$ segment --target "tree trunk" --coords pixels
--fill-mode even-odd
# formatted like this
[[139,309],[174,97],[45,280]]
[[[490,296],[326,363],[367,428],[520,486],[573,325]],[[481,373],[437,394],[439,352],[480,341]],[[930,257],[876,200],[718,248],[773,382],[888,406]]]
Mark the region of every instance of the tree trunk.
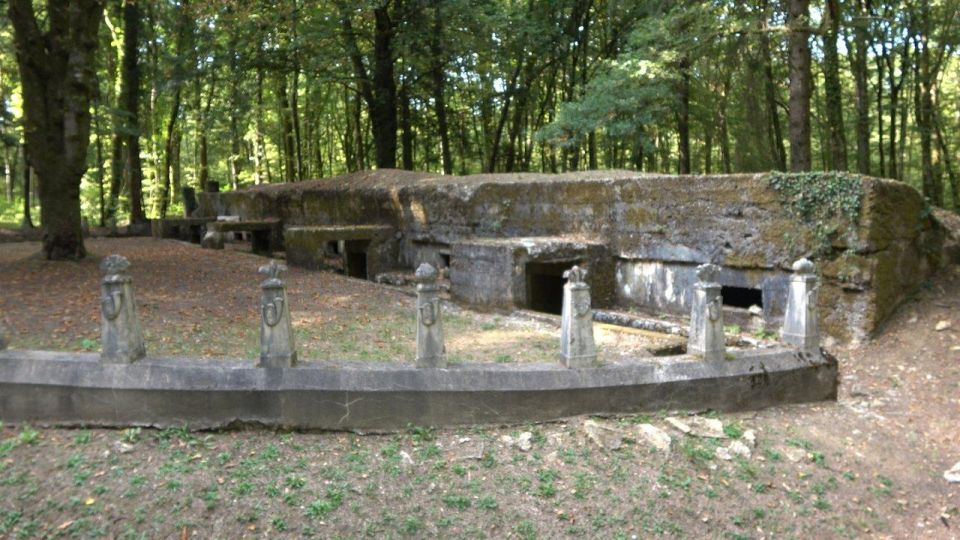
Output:
[[171,167],[172,190],[174,194],[181,194],[177,199],[182,200],[182,171],[181,156],[183,132],[182,128],[178,127],[174,133],[174,139],[172,147],[172,160]]
[[37,21],[32,0],[8,0],[8,15],[13,27],[23,98],[25,139],[29,149],[30,161],[40,176],[41,219],[43,230],[43,252],[47,259],[80,259],[86,255],[81,228],[80,181],[86,170],[91,119],[90,106],[95,90],[95,56],[98,44],[98,30],[104,6],[104,0],[50,1],[46,7],[46,33]]
[[[293,144],[296,160],[295,177],[297,181],[302,181],[304,177],[304,167],[302,153],[301,128],[301,124],[299,108],[299,84],[300,70],[298,64],[294,70],[290,96],[290,105]],[[239,135],[237,138],[237,153],[239,153]]]
[[370,118],[373,126],[377,168],[396,168],[397,129],[396,84],[393,70],[394,62],[392,44],[394,26],[389,13],[389,2],[374,9],[375,24],[374,47],[373,87],[374,102],[370,108],[371,112]]
[[[760,52],[762,56],[764,76],[764,90],[768,120],[768,135],[770,147],[774,153],[777,170],[785,171],[787,167],[787,159],[780,120],[777,98],[777,84],[774,76],[772,54],[770,49],[769,38],[766,31],[767,24],[766,19],[766,2],[762,4],[764,19],[759,33],[760,47]],[[724,161],[724,169],[728,174],[729,156]],[[730,74],[727,76],[726,86],[729,87]],[[725,93],[724,102],[728,98]],[[732,69],[727,73],[732,73]]]
[[498,161],[498,152],[504,127],[508,118],[513,94],[515,93],[520,74],[523,66],[523,57],[526,56],[522,54],[503,96],[504,102],[499,121],[495,130],[488,161],[486,172],[494,172]]
[[883,102],[884,70],[884,64],[883,59],[878,57],[876,60],[877,76],[876,91],[876,100],[878,144],[879,176],[887,175],[884,136],[885,130],[883,120],[884,115]]
[[680,79],[677,90],[678,94],[677,124],[678,130],[678,172],[682,175],[691,173],[690,138],[690,119],[689,115],[690,97],[690,60],[684,57],[679,63]]
[[106,196],[104,182],[104,166],[102,136],[100,129],[99,119],[100,115],[99,100],[94,100],[94,129],[96,136],[96,150],[97,170],[96,177],[98,188],[98,206],[99,214],[98,225],[104,228],[106,220]]
[[870,104],[868,73],[868,14],[865,4],[866,0],[856,0],[856,16],[853,40],[853,46],[848,48],[851,52],[851,69],[855,83],[857,122],[856,128],[857,138],[857,169],[860,174],[869,175],[871,167],[870,160],[870,120],[869,116]]
[[5,196],[5,200],[9,203],[13,201],[14,194],[13,191],[13,184],[14,168],[11,164],[9,156],[9,149],[4,149],[4,178],[5,186],[4,190]]
[[446,80],[444,52],[442,48],[442,39],[443,29],[441,11],[441,1],[435,0],[434,5],[434,15],[433,28],[431,34],[431,51],[433,62],[431,74],[432,91],[441,146],[442,166],[444,175],[451,175],[453,171],[446,107],[444,92]]
[[903,179],[899,156],[898,143],[902,138],[898,136],[898,114],[901,114],[901,109],[906,110],[900,103],[901,93],[906,76],[910,52],[910,40],[905,40],[902,45],[900,65],[901,74],[898,80],[896,73],[896,58],[892,51],[887,52],[886,45],[883,43],[884,56],[886,60],[887,74],[890,96],[889,103],[890,125],[888,147],[888,178]]
[[264,168],[268,167],[265,147],[263,123],[263,70],[258,67],[256,82],[257,86],[256,97],[256,109],[254,146],[255,176],[256,185],[264,182]]
[[827,0],[824,23],[825,31],[822,37],[824,53],[824,90],[830,164],[830,169],[844,171],[848,170],[846,139],[843,118],[843,104],[842,87],[840,79],[840,65],[837,41],[839,33],[840,11],[838,0]]
[[809,23],[809,0],[788,0],[789,8],[788,20],[789,36],[790,93],[789,102],[789,110],[790,170],[796,172],[810,171],[812,165],[811,142],[810,104],[812,91],[811,70],[811,57],[807,27]]
[[141,132],[139,122],[140,76],[138,60],[140,20],[140,10],[136,0],[130,0],[124,3],[124,30],[123,57],[121,69],[121,100],[127,121],[125,125],[126,153],[125,178],[130,191],[130,224],[140,225],[147,221],[144,213],[142,187],[143,176],[140,152],[140,138]]
[[401,168],[407,170],[414,170],[414,133],[412,125],[409,91],[409,87],[412,81],[406,77],[401,85],[399,94],[400,110],[401,152],[402,155]]
[[942,180],[934,155],[937,151],[933,146],[934,116],[933,97],[936,74],[930,55],[928,37],[925,33],[916,37],[915,49],[917,58],[915,66],[915,116],[917,129],[920,135],[921,157],[922,193],[934,206],[943,207],[943,197]]
[[181,104],[181,88],[178,84],[174,94],[174,101],[172,105],[167,127],[161,190],[160,197],[160,219],[166,218],[167,212],[171,199],[170,192],[171,170],[173,165],[176,123],[178,117]]
[[343,4],[339,4],[341,23],[347,51],[354,69],[354,75],[358,82],[361,94],[369,109],[372,126],[376,156],[376,164],[378,168],[396,168],[397,132],[397,90],[393,70],[394,62],[392,44],[394,25],[390,18],[389,7],[391,2],[387,1],[374,9],[375,24],[374,43],[373,74],[369,76],[352,25],[350,8]]
[[30,187],[31,181],[31,173],[32,167],[30,164],[26,144],[22,144],[21,149],[23,156],[23,212],[24,216],[22,226],[25,229],[34,229],[31,214],[31,191]]
[[285,75],[278,75],[276,90],[279,103],[279,115],[283,156],[284,174],[285,182],[295,182],[297,165],[295,151],[294,132],[291,117],[291,112]]
[[940,152],[943,158],[950,186],[952,207],[954,211],[960,211],[960,183],[953,162],[952,156],[942,129],[942,121],[939,114],[939,108],[935,108],[934,113],[934,123],[937,141]]

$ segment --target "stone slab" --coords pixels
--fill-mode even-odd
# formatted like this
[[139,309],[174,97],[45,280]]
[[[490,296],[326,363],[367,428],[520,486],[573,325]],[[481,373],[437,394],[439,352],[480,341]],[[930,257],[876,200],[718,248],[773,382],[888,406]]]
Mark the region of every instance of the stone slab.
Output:
[[286,237],[297,235],[306,235],[318,241],[349,240],[368,240],[375,239],[390,235],[395,229],[389,226],[375,225],[358,225],[356,226],[305,226],[285,227],[284,232]]
[[465,364],[442,369],[418,369],[410,364],[346,362],[310,362],[289,368],[255,368],[252,361],[147,358],[130,365],[100,365],[97,354],[0,350],[0,421],[69,426],[188,426],[194,429],[215,429],[247,424],[302,429],[389,431],[416,425],[506,424],[550,420],[577,415],[686,409],[745,410],[782,404],[837,399],[837,363],[832,357],[779,350],[744,353],[734,360],[707,364],[684,356],[620,362],[593,368],[568,369],[556,364]]
[[207,226],[208,229],[215,230],[219,232],[238,232],[251,231],[272,230],[281,227],[282,222],[278,219],[266,219],[262,220],[249,220],[227,221],[212,221]]

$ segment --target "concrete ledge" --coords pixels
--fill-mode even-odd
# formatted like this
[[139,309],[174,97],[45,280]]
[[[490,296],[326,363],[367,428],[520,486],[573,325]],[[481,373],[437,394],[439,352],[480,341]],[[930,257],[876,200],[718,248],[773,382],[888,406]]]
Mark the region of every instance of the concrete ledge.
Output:
[[471,364],[442,369],[419,369],[405,364],[318,362],[291,368],[254,368],[251,361],[148,358],[131,365],[101,365],[97,354],[62,353],[0,350],[0,420],[64,426],[183,426],[201,429],[247,424],[304,429],[380,431],[401,429],[409,425],[503,424],[551,420],[574,415],[685,409],[743,410],[781,404],[837,399],[837,362],[827,355],[805,356],[785,350],[747,352],[732,360],[710,364],[684,356],[623,362],[596,368],[568,369],[553,364]]

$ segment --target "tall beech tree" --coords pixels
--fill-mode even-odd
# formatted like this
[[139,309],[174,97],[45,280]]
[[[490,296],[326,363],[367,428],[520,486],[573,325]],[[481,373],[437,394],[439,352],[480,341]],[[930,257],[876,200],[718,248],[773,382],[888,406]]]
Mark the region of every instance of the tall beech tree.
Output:
[[809,0],[788,0],[789,52],[790,79],[789,88],[789,130],[790,152],[790,170],[796,172],[809,171],[812,166],[811,127],[811,98],[812,90],[811,57],[809,38]]
[[80,259],[86,255],[81,227],[80,181],[87,169],[87,158],[91,121],[90,109],[95,87],[95,56],[98,46],[98,32],[105,0],[47,0],[44,14],[37,14],[32,0],[8,0],[8,15],[13,25],[24,106],[24,137],[29,148],[30,162],[40,179],[41,220],[43,235],[43,252],[47,259]]
[[122,87],[120,96],[122,113],[124,120],[123,139],[125,146],[125,165],[123,170],[130,195],[130,223],[141,225],[147,221],[143,208],[143,174],[141,158],[141,134],[139,109],[141,86],[140,88],[141,72],[139,62],[139,38],[142,15],[137,0],[124,0],[123,14],[124,26],[123,57],[121,65],[121,83]]

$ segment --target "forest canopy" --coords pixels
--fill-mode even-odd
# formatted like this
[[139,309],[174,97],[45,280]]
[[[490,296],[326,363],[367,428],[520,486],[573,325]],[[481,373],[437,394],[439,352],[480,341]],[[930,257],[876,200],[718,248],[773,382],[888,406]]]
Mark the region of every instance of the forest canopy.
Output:
[[529,171],[554,172],[610,168],[680,174],[825,170],[846,171],[901,180],[917,187],[933,205],[960,210],[957,153],[960,143],[959,0],[913,1],[879,0],[764,0],[711,2],[632,0],[382,0],[378,1],[230,0],[0,0],[0,169],[3,175],[0,223],[43,225],[45,254],[52,258],[82,258],[81,218],[91,225],[146,224],[148,219],[183,213],[182,188],[204,189],[210,181],[224,188],[321,178],[368,168],[398,168],[450,174]]

